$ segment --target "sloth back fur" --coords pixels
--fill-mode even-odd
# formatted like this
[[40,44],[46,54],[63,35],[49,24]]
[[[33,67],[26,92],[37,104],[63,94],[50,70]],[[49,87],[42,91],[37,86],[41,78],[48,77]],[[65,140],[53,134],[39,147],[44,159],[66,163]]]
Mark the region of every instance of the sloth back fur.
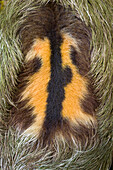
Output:
[[95,93],[97,97],[99,102],[99,106],[96,110],[96,116],[98,124],[95,141],[86,142],[86,145],[82,146],[82,143],[78,144],[73,140],[73,144],[71,148],[68,143],[63,140],[59,140],[56,138],[53,146],[49,148],[47,144],[43,148],[39,142],[36,146],[36,139],[33,137],[20,134],[19,130],[8,126],[10,107],[14,105],[12,97],[14,95],[14,91],[17,85],[18,74],[20,73],[21,69],[24,65],[22,49],[22,43],[19,36],[19,29],[23,24],[28,16],[34,11],[39,8],[49,3],[49,0],[21,0],[9,0],[9,1],[2,11],[0,13],[0,168],[4,170],[8,169],[9,170],[16,169],[14,170],[27,169],[70,169],[77,170],[75,169],[86,170],[109,170],[112,161],[113,145],[113,42],[112,44],[113,36],[113,2],[110,0],[94,0],[96,1],[89,0],[83,1],[85,0],[54,0],[52,1],[65,8],[70,8],[77,13],[78,17],[89,27],[91,28],[92,34],[92,40],[90,46],[94,48],[92,48],[91,59],[90,74],[94,82]]

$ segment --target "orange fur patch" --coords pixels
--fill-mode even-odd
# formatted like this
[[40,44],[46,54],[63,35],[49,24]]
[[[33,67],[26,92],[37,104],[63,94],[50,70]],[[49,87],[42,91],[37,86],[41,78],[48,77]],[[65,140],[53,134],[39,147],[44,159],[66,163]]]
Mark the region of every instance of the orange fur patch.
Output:
[[[23,93],[22,94],[22,100],[29,99],[28,106],[34,107],[33,115],[37,116],[36,117],[34,122],[25,132],[25,133],[30,134],[39,135],[41,129],[43,125],[46,114],[47,98],[48,96],[47,87],[50,80],[51,72],[50,56],[51,57],[50,41],[46,38],[43,40],[39,39],[36,39],[31,49],[26,56],[25,61],[26,62],[31,61],[36,57],[41,58],[42,63],[42,67],[40,68],[39,72],[35,73],[32,77],[29,78],[29,82],[27,87]],[[62,36],[63,38],[63,42],[60,48],[61,48],[62,64],[63,70],[67,65],[71,68],[73,76],[72,79],[71,83],[69,83],[65,88],[64,86],[65,94],[65,99],[62,104],[63,105],[62,116],[67,119],[71,122],[75,124],[79,124],[77,123],[79,122],[86,125],[86,124],[90,124],[95,121],[94,117],[88,114],[83,111],[80,105],[81,99],[84,99],[84,96],[88,94],[87,88],[88,80],[83,77],[79,74],[75,65],[73,65],[70,56],[70,46],[72,45],[79,53],[80,51],[77,45],[77,41],[67,34],[63,34]]]
[[41,58],[42,63],[42,67],[40,68],[39,72],[35,73],[32,77],[29,78],[29,83],[27,87],[23,93],[22,94],[22,100],[30,98],[28,99],[30,99],[28,103],[29,106],[34,107],[33,115],[35,115],[36,116],[35,121],[26,131],[26,132],[31,133],[39,133],[44,121],[46,108],[46,101],[48,96],[47,87],[48,83],[50,79],[50,68],[51,70],[50,63],[50,55],[51,57],[50,43],[48,39],[46,38],[43,40],[37,39],[34,44],[31,50],[26,57],[26,61],[31,60],[33,60],[34,57],[38,57]]
[[63,42],[61,46],[61,48],[62,64],[64,69],[67,65],[68,66],[71,68],[73,76],[71,82],[64,88],[65,90],[65,99],[63,102],[63,108],[62,115],[65,119],[66,118],[75,123],[80,122],[84,124],[93,122],[94,121],[94,117],[84,112],[81,107],[80,104],[81,99],[84,99],[84,96],[88,94],[87,87],[88,81],[77,72],[77,69],[75,65],[73,65],[70,56],[70,46],[74,46],[77,52],[78,51],[79,53],[79,49],[77,45],[77,42],[67,34],[63,34]]

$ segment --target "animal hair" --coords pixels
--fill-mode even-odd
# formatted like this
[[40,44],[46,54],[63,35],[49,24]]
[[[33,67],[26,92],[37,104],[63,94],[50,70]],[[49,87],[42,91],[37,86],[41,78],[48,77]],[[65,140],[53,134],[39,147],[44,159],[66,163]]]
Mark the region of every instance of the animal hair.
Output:
[[113,75],[112,64],[112,40],[113,36],[112,31],[112,22],[111,18],[113,17],[112,10],[113,4],[111,1],[101,0],[89,1],[73,0],[66,1],[64,0],[44,1],[28,0],[29,1],[10,0],[6,7],[1,11],[0,16],[1,23],[0,24],[0,77],[1,81],[0,86],[0,167],[2,169],[80,169],[93,169],[109,169],[112,158],[112,126],[112,122],[113,118],[112,113],[113,104],[112,99],[112,93],[113,89],[112,82]]
[[[93,91],[93,85],[88,74],[90,67],[90,63],[91,53],[90,51],[91,31],[79,17],[78,18],[77,12],[75,13],[70,9],[66,9],[59,5],[56,5],[56,3],[48,3],[48,4],[36,9],[28,15],[23,23],[20,27],[18,31],[22,45],[23,56],[25,59],[25,64],[23,67],[21,72],[18,77],[18,84],[16,92],[14,94],[14,100],[15,106],[11,110],[11,123],[18,127],[23,131],[28,129],[31,131],[33,124],[37,122],[37,126],[39,126],[37,121],[41,120],[40,109],[41,109],[40,105],[44,104],[43,99],[45,94],[42,88],[42,94],[40,98],[36,98],[41,92],[38,92],[38,88],[41,88],[40,83],[45,86],[47,92],[49,93],[46,99],[46,115],[42,123],[42,127],[39,131],[39,137],[38,137],[45,145],[54,141],[55,136],[59,134],[63,136],[68,143],[74,143],[70,141],[72,135],[78,143],[81,142],[85,144],[87,139],[89,144],[96,132],[96,121],[95,110],[97,106],[96,98]],[[80,87],[82,91],[87,87],[87,95],[84,92],[80,92],[81,98],[77,97],[76,90],[74,97],[70,91],[68,92],[70,97],[72,96],[72,101],[75,109],[75,116],[71,117],[77,121],[77,125],[72,122],[68,116],[62,117],[62,110],[65,109],[64,113],[65,112],[70,112],[70,116],[72,114],[70,110],[64,107],[69,107],[70,109],[69,103],[66,103],[67,106],[63,106],[62,102],[66,100],[65,90],[64,89],[69,83],[71,84],[72,79],[75,75],[71,89],[73,90],[77,88],[78,92]],[[72,42],[73,40],[77,43],[73,45],[69,42],[69,48],[66,55],[69,53],[70,61],[72,60],[72,67],[75,66],[74,72],[75,72],[74,76],[71,70],[71,66],[67,63],[64,71],[60,70],[60,63],[62,68],[63,61],[62,56],[63,54],[61,45],[64,44],[64,51],[66,51],[66,47],[65,43],[63,39],[63,34],[68,36],[66,41],[69,41],[69,36]],[[41,49],[40,44],[45,41],[46,36],[50,42],[50,46],[51,54],[51,58],[44,53],[48,53],[46,47],[42,50],[45,51],[41,54],[40,49],[34,56],[34,48],[38,48]],[[51,78],[50,78],[49,82],[44,85],[41,81],[45,82],[48,77],[44,76],[44,71],[40,74],[41,67],[47,70],[51,67],[50,74]],[[47,62],[45,61],[46,66],[44,67],[44,63],[43,55],[48,58]],[[23,100],[24,93],[29,93],[30,95]],[[35,103],[29,104],[31,100],[37,100]],[[40,108],[35,114],[33,113],[36,108]],[[81,86],[86,81],[88,85]],[[33,81],[30,81],[34,75],[35,76]],[[81,114],[77,120],[76,115],[77,115]],[[50,60],[50,66],[48,66],[48,60]],[[34,87],[34,91],[31,92],[30,85],[33,90]],[[38,131],[35,124],[35,131]],[[36,79],[38,79],[37,84],[35,83]],[[31,96],[34,92],[33,99]],[[60,75],[56,73],[60,71]],[[75,49],[74,45],[78,46]],[[55,95],[58,93],[59,97]],[[83,113],[84,117],[81,118]],[[35,42],[37,39],[37,45]],[[34,58],[32,59],[26,59],[28,58]],[[53,88],[54,92],[51,92]],[[86,97],[82,97],[82,93],[84,96]],[[41,41],[38,43],[39,39]],[[83,112],[82,114],[78,112]],[[33,132],[36,134],[38,132]],[[57,57],[55,60],[55,56]],[[79,109],[76,107],[80,107]]]

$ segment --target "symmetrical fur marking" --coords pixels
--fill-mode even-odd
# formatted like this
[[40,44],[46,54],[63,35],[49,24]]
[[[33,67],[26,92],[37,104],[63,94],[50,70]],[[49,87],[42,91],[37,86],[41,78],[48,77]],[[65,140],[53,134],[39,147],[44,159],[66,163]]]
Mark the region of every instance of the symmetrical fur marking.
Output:
[[[70,10],[63,9],[59,6],[55,6],[50,4],[50,8],[49,6],[37,10],[37,13],[34,13],[26,18],[25,25],[22,26],[18,32],[20,32],[22,44],[23,44],[22,49],[25,59],[25,66],[19,76],[18,91],[14,101],[17,107],[12,109],[12,116],[13,114],[12,124],[15,124],[25,131],[25,133],[34,135],[39,138],[43,137],[44,140],[56,134],[60,134],[69,140],[72,135],[76,138],[80,140],[85,134],[88,138],[91,134],[93,135],[94,126],[96,123],[95,115],[94,114],[96,106],[96,102],[91,85],[89,78],[87,74],[89,70],[90,58],[90,31],[80,19],[73,15]],[[21,121],[23,113],[27,109],[29,111],[25,113],[24,120]],[[66,17],[71,18],[65,24]],[[43,22],[40,21],[43,17]]]

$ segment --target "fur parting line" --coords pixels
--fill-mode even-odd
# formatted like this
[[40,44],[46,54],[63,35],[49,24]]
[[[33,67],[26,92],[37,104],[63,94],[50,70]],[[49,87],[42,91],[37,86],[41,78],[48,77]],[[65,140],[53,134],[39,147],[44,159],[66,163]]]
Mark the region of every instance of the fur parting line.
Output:
[[51,170],[55,169],[86,170],[109,170],[112,162],[113,150],[113,59],[113,4],[112,0],[67,0],[9,0],[4,8],[0,11],[0,169],[4,170],[45,169]]

